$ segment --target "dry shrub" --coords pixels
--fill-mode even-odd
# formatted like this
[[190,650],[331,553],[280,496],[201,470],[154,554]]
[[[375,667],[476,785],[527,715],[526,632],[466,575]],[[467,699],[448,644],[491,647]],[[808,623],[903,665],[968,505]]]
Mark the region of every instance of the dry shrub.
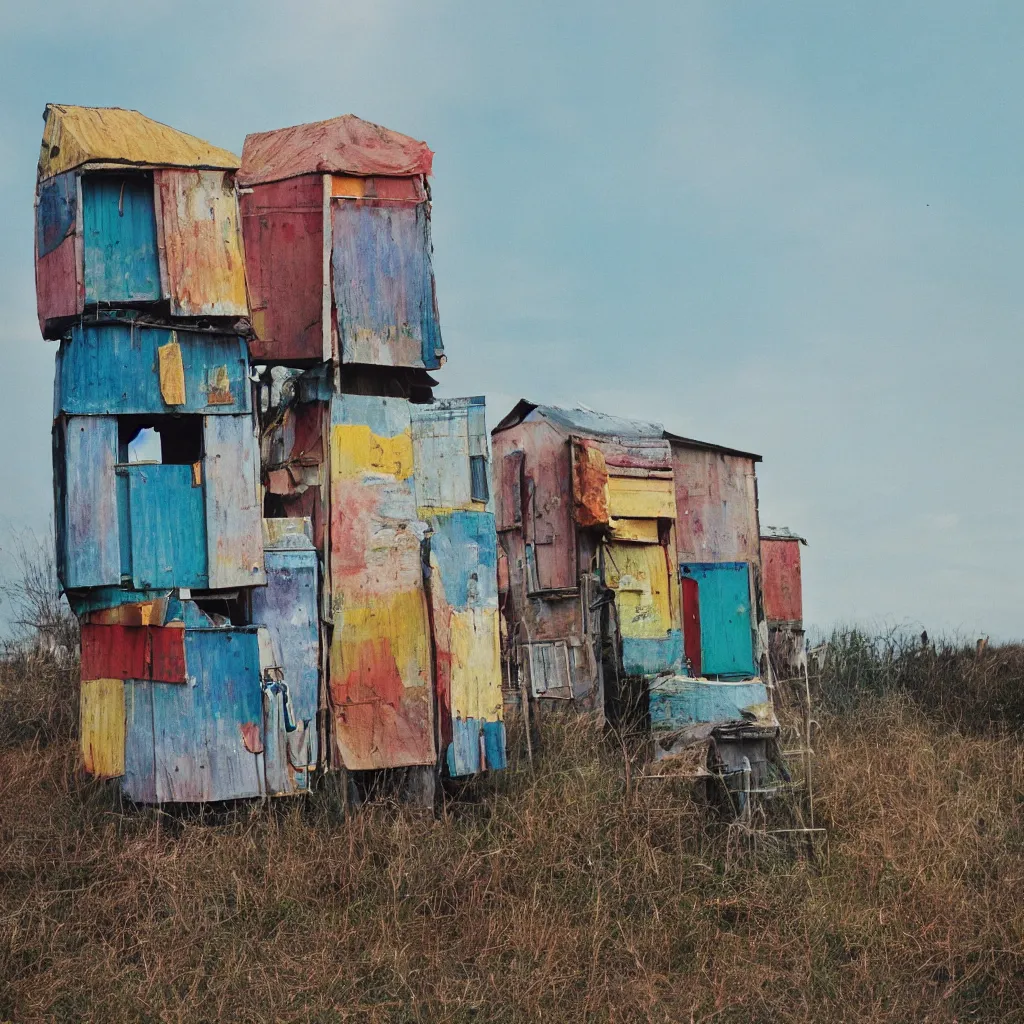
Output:
[[329,792],[205,818],[116,809],[103,785],[81,781],[71,744],[0,750],[0,1017],[20,1021],[520,1021],[933,1021],[1010,1019],[1024,1003],[1024,819],[1024,759],[1014,738],[968,738],[928,719],[906,697],[863,699],[853,715],[826,719],[818,743],[818,812],[831,836],[815,859],[788,843],[709,820],[679,781],[648,780],[586,723],[545,722],[544,752],[532,774],[523,767],[469,787],[437,818],[389,806],[369,807],[346,818]]

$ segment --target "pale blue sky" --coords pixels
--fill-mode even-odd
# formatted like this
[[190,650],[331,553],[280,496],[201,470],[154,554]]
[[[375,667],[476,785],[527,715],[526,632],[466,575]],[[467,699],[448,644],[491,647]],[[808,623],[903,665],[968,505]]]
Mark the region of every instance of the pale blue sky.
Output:
[[17,6],[9,1],[0,13],[0,327],[6,370],[0,426],[7,441],[0,521],[14,528],[43,524],[50,511],[49,416],[54,347],[37,336],[32,270],[32,190],[45,102],[126,106],[239,152],[244,134],[351,112],[428,141],[435,151],[434,264],[448,364],[441,373],[444,394],[487,394],[492,425],[520,397],[661,420],[674,431],[761,452],[761,520],[805,533],[806,612],[810,623],[883,622],[1012,638],[1024,637],[1024,489],[1021,466],[1024,300],[1024,200],[1020,182],[1024,144],[1024,6],[1017,3],[768,3],[434,2],[195,3],[85,2]]

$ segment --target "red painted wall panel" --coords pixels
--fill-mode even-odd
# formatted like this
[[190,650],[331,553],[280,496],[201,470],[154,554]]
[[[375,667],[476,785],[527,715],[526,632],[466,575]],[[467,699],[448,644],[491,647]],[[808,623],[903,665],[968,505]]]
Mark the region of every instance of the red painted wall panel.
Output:
[[762,570],[766,618],[770,622],[802,622],[802,594],[800,541],[795,539],[762,538],[761,542],[763,566]]
[[47,320],[73,316],[81,311],[77,274],[76,238],[72,235],[63,240],[56,248],[36,260],[37,311],[41,331],[47,336],[46,324]]
[[187,680],[184,647],[184,629],[172,627],[137,627],[84,623],[81,628],[81,679],[88,680],[103,678],[149,680],[157,682],[183,683]]

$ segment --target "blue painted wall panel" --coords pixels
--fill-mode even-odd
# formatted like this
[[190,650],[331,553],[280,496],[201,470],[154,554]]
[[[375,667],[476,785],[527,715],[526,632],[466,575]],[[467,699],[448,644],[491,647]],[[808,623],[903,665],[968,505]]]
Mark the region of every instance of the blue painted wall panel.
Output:
[[39,183],[36,211],[36,232],[37,256],[42,257],[55,250],[66,237],[74,234],[77,215],[77,173],[69,172]]
[[205,588],[208,584],[206,535],[203,487],[193,485],[191,465],[128,465],[132,569],[133,584],[138,589],[173,587]]
[[497,560],[497,543],[493,514],[474,511],[457,511],[427,517],[433,531],[430,542],[431,553],[437,560],[446,601],[454,609],[494,604],[497,600],[496,568]]
[[136,174],[85,174],[82,179],[84,254],[84,272],[86,303],[110,303],[160,300],[161,295],[152,176]]
[[640,638],[622,637],[622,646],[624,671],[630,675],[655,675],[668,672],[678,672],[681,668],[683,656],[683,637],[681,631],[673,630],[665,638]]
[[715,682],[674,677],[652,684],[649,695],[649,704],[652,727],[657,730],[675,729],[698,723],[721,723],[744,720],[743,709],[756,705],[768,703],[769,698],[766,686],[761,682],[741,683]]
[[502,721],[488,722],[483,722],[483,731],[486,762],[486,767],[490,770],[503,770],[507,767],[505,726]]
[[727,563],[691,563],[680,566],[680,574],[693,577],[697,582],[701,631],[702,660],[701,669],[704,676],[749,677],[755,675],[751,626],[749,570],[747,563],[731,562]]
[[439,368],[443,351],[436,309],[428,214],[426,203],[381,205],[351,200],[333,203],[333,264],[334,295],[343,362]]
[[[56,398],[57,410],[72,414],[148,414],[169,413],[242,414],[251,411],[246,341],[238,336],[141,327],[121,322],[103,322],[74,326],[70,341],[62,342],[58,353]],[[186,388],[186,404],[172,407],[165,404],[160,389],[157,349],[176,338],[181,348]],[[226,372],[232,401],[208,403],[211,386],[223,367]]]
[[126,723],[125,738],[125,773],[122,779],[122,789],[126,796],[139,803],[156,803],[157,793],[153,713],[153,688],[171,685],[137,680],[129,680],[124,682]]

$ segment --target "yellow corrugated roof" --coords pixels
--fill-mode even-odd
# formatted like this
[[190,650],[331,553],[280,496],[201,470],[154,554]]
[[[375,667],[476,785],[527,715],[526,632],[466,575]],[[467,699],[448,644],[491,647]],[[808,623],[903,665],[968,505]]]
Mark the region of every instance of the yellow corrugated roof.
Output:
[[44,113],[45,125],[38,169],[39,179],[46,179],[89,162],[114,162],[137,165],[237,169],[241,161],[234,154],[146,117],[137,111],[118,108],[101,108],[48,104]]

